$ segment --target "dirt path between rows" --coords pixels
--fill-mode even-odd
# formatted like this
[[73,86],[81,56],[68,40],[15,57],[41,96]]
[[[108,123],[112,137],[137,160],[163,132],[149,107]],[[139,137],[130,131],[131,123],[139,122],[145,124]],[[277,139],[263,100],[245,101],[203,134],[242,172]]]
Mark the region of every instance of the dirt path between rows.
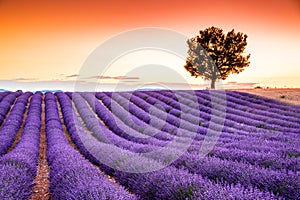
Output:
[[48,190],[50,182],[48,177],[50,169],[49,168],[46,158],[47,145],[46,141],[45,126],[45,105],[43,100],[42,105],[42,123],[40,141],[40,150],[38,168],[37,175],[34,181],[36,184],[34,188],[33,189],[33,194],[31,200],[47,200],[51,199],[51,195]]

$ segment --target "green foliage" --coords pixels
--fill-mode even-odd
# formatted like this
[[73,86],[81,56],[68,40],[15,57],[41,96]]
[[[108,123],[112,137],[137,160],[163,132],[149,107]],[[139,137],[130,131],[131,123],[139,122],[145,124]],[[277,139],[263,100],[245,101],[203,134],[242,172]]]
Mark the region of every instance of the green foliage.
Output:
[[174,114],[176,115],[175,116],[179,118],[181,115],[181,113],[179,112]]
[[168,107],[165,109],[167,113],[169,113],[171,109],[172,108]]
[[264,126],[265,125],[261,124],[256,127],[258,128],[264,128]]
[[206,80],[211,80],[212,82],[211,88],[215,88],[215,81],[220,79],[225,80],[230,74],[235,73],[239,73],[243,71],[245,67],[248,67],[250,63],[249,61],[250,55],[245,53],[245,48],[247,44],[247,35],[240,32],[236,33],[235,34],[234,29],[225,35],[222,29],[214,27],[210,27],[201,32],[200,30],[199,35],[192,38],[188,39],[187,43],[189,48],[188,52],[188,56],[186,60],[185,69],[190,72],[191,76],[195,76],[196,77],[200,76]]

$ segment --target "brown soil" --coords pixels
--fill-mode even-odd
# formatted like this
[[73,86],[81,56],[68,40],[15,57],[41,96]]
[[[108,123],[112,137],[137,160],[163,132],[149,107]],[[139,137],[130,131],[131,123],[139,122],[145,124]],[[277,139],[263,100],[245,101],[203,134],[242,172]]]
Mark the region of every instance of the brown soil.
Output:
[[245,92],[254,94],[265,97],[270,98],[289,104],[296,105],[300,105],[300,88],[298,89],[282,89],[268,88],[266,89],[234,89],[237,91]]
[[46,159],[46,153],[47,147],[45,129],[45,114],[44,110],[45,106],[43,101],[42,108],[42,125],[41,129],[40,148],[39,161],[37,175],[34,181],[36,185],[33,189],[33,194],[31,200],[46,200],[51,199],[51,195],[49,192],[48,188],[50,183],[49,180],[48,175],[50,170]]

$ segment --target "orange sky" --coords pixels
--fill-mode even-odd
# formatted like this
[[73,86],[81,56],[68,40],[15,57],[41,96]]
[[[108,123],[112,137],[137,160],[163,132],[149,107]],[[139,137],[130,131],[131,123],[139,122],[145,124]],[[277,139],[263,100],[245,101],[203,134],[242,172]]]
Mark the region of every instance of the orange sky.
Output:
[[252,30],[261,32],[270,31],[274,31],[278,29],[291,29],[285,32],[295,36],[299,34],[300,4],[295,0],[268,0],[264,1],[256,0],[246,2],[234,0],[228,1],[215,1],[213,4],[208,1],[172,1],[159,0],[147,1],[116,1],[83,1],[65,0],[61,1],[57,0],[51,1],[25,0],[0,0],[0,11],[1,34],[4,33],[4,36],[18,36],[22,32],[33,36],[38,34],[53,33],[53,34],[72,33],[75,31],[79,34],[90,33],[91,31],[109,33],[116,31],[143,26],[156,26],[171,27],[186,33],[194,33],[200,28],[213,25],[231,28],[234,27],[247,30]]
[[[296,0],[270,0],[262,1],[258,0],[248,1],[213,1],[167,1],[162,0],[144,1],[91,1],[57,0],[49,1],[27,0],[0,0],[0,52],[1,80],[10,80],[19,78],[40,80],[65,79],[67,75],[77,74],[86,57],[102,42],[109,37],[120,32],[140,27],[159,27],[172,29],[181,32],[189,37],[194,36],[201,29],[211,26],[218,26],[227,31],[233,29],[249,34],[248,51],[252,54],[250,67],[238,76],[231,76],[228,81],[257,81],[257,77],[267,78],[272,77],[296,78],[300,76],[300,37],[300,3]],[[191,78],[191,83],[198,83],[195,79]]]

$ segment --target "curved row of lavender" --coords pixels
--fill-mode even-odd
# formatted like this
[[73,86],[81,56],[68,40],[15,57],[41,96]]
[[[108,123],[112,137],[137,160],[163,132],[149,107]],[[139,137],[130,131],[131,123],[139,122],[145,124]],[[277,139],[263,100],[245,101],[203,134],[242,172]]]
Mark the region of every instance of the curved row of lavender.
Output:
[[[74,102],[78,109],[78,111],[88,127],[93,130],[96,135],[102,134],[101,142],[86,133],[80,122],[74,114],[72,108],[71,102],[66,95],[62,93],[57,94],[64,115],[65,123],[74,142],[84,155],[90,160],[100,165],[105,172],[114,176],[119,183],[129,188],[135,193],[140,195],[142,199],[228,199],[232,198],[243,199],[252,199],[258,197],[264,199],[271,199],[276,198],[267,192],[262,192],[250,187],[244,189],[239,183],[235,186],[217,184],[199,175],[190,173],[186,170],[170,166],[154,172],[144,173],[133,173],[115,170],[118,167],[115,165],[126,165],[127,168],[134,167],[145,167],[148,165],[157,165],[158,168],[162,163],[152,158],[148,158],[141,156],[133,156],[134,149],[139,149],[143,145],[136,143],[121,139],[113,133],[103,127],[99,121],[89,109],[80,95],[76,94],[72,95]],[[99,157],[109,156],[111,161],[110,166],[104,165]],[[123,145],[124,148],[116,148],[116,144]],[[145,149],[151,149],[149,145],[144,145]],[[131,145],[131,152],[126,150]],[[88,94],[82,94],[87,98]],[[103,139],[107,136],[107,140]],[[119,160],[123,158],[123,161]]]
[[[33,181],[37,174],[37,167],[39,151],[40,137],[42,102],[42,93],[35,93],[31,98],[27,116],[20,140],[12,151],[6,154],[0,158],[0,199],[28,199],[32,193],[32,189],[34,185]],[[23,93],[17,100],[6,122],[7,123],[17,119],[17,124],[13,124],[18,128],[20,122],[16,117],[20,117],[20,120],[23,118],[24,112],[25,107],[27,103],[27,99],[33,94],[30,93]],[[16,135],[12,133],[9,137],[13,137]],[[12,116],[15,116],[13,119]]]
[[[299,174],[289,171],[289,167],[295,171],[299,171],[299,158],[290,158],[288,155],[290,148],[285,153],[285,159],[278,155],[274,155],[262,157],[252,152],[242,151],[238,150],[232,151],[220,151],[223,149],[215,150],[211,153],[213,155],[217,154],[220,159],[213,157],[205,158],[202,160],[197,159],[197,155],[185,154],[173,164],[179,167],[187,168],[190,172],[197,173],[215,180],[224,180],[230,183],[239,183],[247,187],[251,185],[255,186],[263,190],[267,189],[273,192],[288,198],[296,198],[299,194]],[[126,116],[121,112],[122,108],[115,109],[117,116],[111,117],[111,113],[107,110],[104,110],[98,102],[93,102],[91,98],[89,102],[94,104],[96,112],[109,129],[124,137],[126,137],[126,131],[136,131],[131,129],[135,125],[129,125],[126,130],[121,124],[123,118],[118,119],[118,116]],[[103,94],[101,100],[107,105],[111,99],[104,99]],[[282,170],[276,171],[264,168],[272,168],[277,169],[278,167]],[[286,167],[281,167],[282,163],[284,164],[288,163]],[[118,98],[116,94],[113,94],[114,98]],[[117,118],[117,125],[113,120]],[[232,162],[232,160],[236,160],[240,162]],[[260,164],[263,168],[256,166]],[[126,139],[131,140],[131,136]],[[160,155],[157,159],[162,159]],[[122,129],[117,127],[121,125]],[[143,113],[139,113],[139,115],[143,115]],[[156,146],[160,146],[159,142]],[[122,147],[126,148],[126,144]],[[299,141],[299,135],[298,137],[298,143]],[[265,158],[267,160],[261,160]],[[254,155],[257,157],[252,157]]]
[[[166,99],[162,100],[157,97],[162,95],[156,92],[156,99],[146,93],[134,93],[131,98],[131,101],[135,103],[140,107],[144,109],[157,102],[162,102],[163,106],[165,106],[166,111],[171,114],[169,122],[174,125],[177,125],[175,119],[179,117],[180,113],[180,107],[190,107],[189,111],[190,115],[187,115],[188,119],[181,118],[182,120],[187,121],[188,124],[186,128],[189,129],[192,125],[196,126],[200,124],[193,124],[194,121],[197,122],[196,118],[200,117],[203,123],[200,125],[207,128],[210,118],[209,114],[211,109],[209,95],[206,94],[206,99],[198,97],[198,100],[201,106],[199,113],[199,109],[192,109],[195,103],[188,99],[191,95],[187,93],[184,93],[182,103],[180,104],[171,98]],[[262,120],[258,120],[256,119],[262,116],[256,115],[252,115],[251,118],[247,117],[247,114],[251,115],[251,113],[246,110],[242,110],[245,112],[239,112],[239,114],[232,114],[232,110],[238,111],[240,109],[232,109],[233,106],[228,104],[233,103],[227,99],[219,99],[222,101],[226,101],[227,106],[226,109],[226,113],[225,130],[231,133],[233,128],[240,130],[244,130],[246,132],[239,132],[241,133],[245,133],[248,135],[250,131],[254,133],[258,131],[261,133],[262,131],[266,132],[270,132],[271,130],[263,128],[268,128],[267,123]],[[293,130],[297,132],[297,129],[299,132],[299,119],[296,117],[290,117],[289,120],[296,120],[296,122],[293,122],[289,130],[285,129],[281,129],[280,132],[276,130],[272,131],[274,133],[280,133],[287,130],[289,132]],[[206,134],[207,133],[199,128],[198,133]],[[272,122],[275,130],[278,122]],[[285,123],[282,122],[286,127],[290,122],[289,121]],[[158,117],[161,113],[157,112]],[[173,102],[172,106],[168,106]],[[281,126],[278,128],[286,128]],[[175,94],[180,94],[180,91]],[[216,126],[219,124],[213,124]],[[247,107],[250,109],[252,107]],[[296,113],[293,114],[296,116]],[[113,95],[114,97],[117,95]],[[243,115],[240,114],[243,113]]]
[[[268,142],[267,146],[265,146],[257,148],[255,152],[249,152],[249,156],[241,158],[242,160],[245,159],[253,164],[255,162],[254,158],[256,157],[257,162],[254,164],[256,164],[277,169],[287,169],[295,171],[299,171],[299,159],[292,159],[287,155],[295,151],[297,151],[297,147],[299,143],[299,135],[297,132],[295,133],[286,134],[285,132],[269,132],[264,130],[260,130],[259,133],[253,133],[249,130],[243,131],[243,127],[245,130],[245,124],[240,126],[236,122],[236,127],[229,129],[224,128],[221,136],[223,136],[218,140],[220,141],[226,137],[227,139],[232,138],[241,140],[239,143],[235,142],[238,145],[234,145],[232,140],[226,147],[242,147],[238,149],[241,152],[234,152],[235,154],[227,148],[223,148],[218,151],[216,149],[211,153],[217,156],[220,156],[227,159],[229,155],[224,155],[224,153],[237,157],[234,159],[238,159],[237,154],[240,155],[246,156],[244,149],[245,145],[249,147],[249,143],[253,145],[259,142]],[[137,108],[132,105],[130,110],[136,116],[145,121],[146,120],[139,116],[148,116],[143,113],[141,115],[141,109],[137,107]],[[298,143],[296,142],[291,143],[289,147],[285,149],[282,149],[281,146],[286,146],[286,142],[290,141],[298,141]],[[268,154],[260,153],[261,151],[270,149]],[[233,132],[239,134],[224,134],[225,131]],[[153,93],[160,98],[165,96],[158,95],[159,93]],[[168,105],[175,103],[168,99]],[[290,121],[294,119],[292,118],[282,120],[282,121],[286,120]],[[190,114],[189,119],[191,119],[195,116],[191,115]],[[176,109],[176,113],[181,111]],[[256,146],[251,146],[253,151],[253,149]],[[268,164],[271,161],[273,165]],[[288,117],[282,116],[283,119]],[[250,128],[256,128],[255,126]],[[275,146],[273,148],[269,146]],[[220,150],[223,152],[220,154]],[[113,96],[116,98],[116,95]],[[231,102],[226,103],[230,104]],[[132,98],[133,100],[136,98]],[[288,158],[281,158],[286,157]],[[298,130],[299,133],[299,127]]]
[[[228,131],[229,133],[239,134],[234,136],[235,137],[245,138],[246,135],[248,140],[250,135],[252,137],[256,140],[250,141],[252,142],[259,141],[259,139],[268,140],[268,142],[273,144],[273,142],[286,144],[284,143],[286,142],[293,141],[298,139],[299,142],[299,128],[293,133],[286,134],[285,132],[271,131],[253,126],[245,126],[245,124],[241,123],[235,123],[233,127],[229,128],[225,126],[222,132]],[[287,120],[285,116],[280,117],[286,119],[281,119],[279,120],[286,121],[284,120],[290,121],[295,120],[299,121],[299,116],[297,119],[295,116],[299,115],[299,111],[295,110],[297,111],[292,112],[293,114]],[[194,110],[190,110],[190,113],[196,113],[200,111]],[[224,132],[221,136],[224,137],[228,137],[231,135],[224,135]],[[236,115],[235,118],[243,118],[238,115]],[[190,115],[189,118],[192,119],[194,115]],[[255,133],[251,131],[258,131],[258,133]],[[207,126],[207,124],[203,124],[202,126]],[[170,100],[169,98],[168,104],[170,104]],[[250,106],[249,109],[253,110]],[[227,102],[228,105],[231,102]],[[286,108],[290,108],[287,105]],[[228,111],[231,108],[227,108]],[[248,119],[249,122],[252,119]],[[203,133],[205,134],[205,128]],[[226,122],[225,120],[225,124],[226,126]],[[241,101],[244,102],[245,100]],[[278,115],[277,118],[279,118]],[[294,147],[296,143],[295,142]],[[278,147],[278,145],[275,146]]]
[[16,93],[5,93],[1,95],[0,108],[0,124],[1,126],[3,122],[12,105],[15,101],[16,97],[20,94]]
[[89,199],[135,199],[135,196],[131,194],[123,188],[118,186],[111,182],[95,167],[88,161],[83,158],[68,142],[64,134],[63,128],[59,116],[56,97],[51,93],[46,93],[45,98],[45,115],[46,127],[47,149],[47,159],[50,169],[50,173],[49,177],[50,181],[50,185],[49,189],[52,195],[51,198],[54,199],[82,200]]
[[10,92],[0,92],[0,101],[1,103],[2,99]]
[[4,155],[8,150],[10,148],[14,141],[18,131],[21,127],[28,102],[29,97],[33,94],[29,92],[26,93],[24,93],[18,97],[15,103],[12,108],[12,109],[0,130],[0,156]]

